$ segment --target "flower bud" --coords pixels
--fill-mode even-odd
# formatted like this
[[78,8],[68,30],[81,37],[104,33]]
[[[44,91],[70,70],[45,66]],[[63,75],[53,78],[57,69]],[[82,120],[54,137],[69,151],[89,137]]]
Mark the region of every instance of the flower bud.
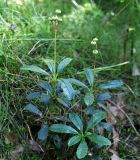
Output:
[[61,10],[59,9],[58,9],[54,12],[57,14],[61,14]]
[[94,51],[93,49],[93,54],[96,55],[100,52],[96,49]]
[[91,40],[97,42],[98,40],[98,38],[93,38],[95,39]]
[[97,44],[96,41],[91,41],[92,46],[93,45],[96,45]]

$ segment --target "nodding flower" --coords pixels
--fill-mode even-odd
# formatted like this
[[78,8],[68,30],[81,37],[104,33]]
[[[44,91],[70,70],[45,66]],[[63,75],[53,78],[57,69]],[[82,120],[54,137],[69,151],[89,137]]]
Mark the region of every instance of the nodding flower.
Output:
[[56,9],[55,13],[57,14],[61,14],[61,10],[60,9]]
[[49,20],[53,22],[61,22],[62,20],[62,18],[61,18],[56,15],[56,16],[49,17]]
[[96,45],[98,40],[98,38],[94,38],[91,42],[92,45]]
[[94,55],[98,54],[100,52],[96,49],[92,51]]
[[92,46],[93,45],[94,45],[98,44],[94,41],[91,41]]

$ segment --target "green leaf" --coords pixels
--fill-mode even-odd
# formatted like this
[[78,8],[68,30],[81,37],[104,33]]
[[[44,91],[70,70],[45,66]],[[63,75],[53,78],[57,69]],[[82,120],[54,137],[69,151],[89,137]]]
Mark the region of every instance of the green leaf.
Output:
[[80,159],[84,158],[87,154],[88,150],[88,148],[87,144],[85,140],[82,140],[79,145],[76,152],[77,158]]
[[[118,67],[131,63],[128,61],[118,64],[109,66],[94,68],[93,70],[95,74],[96,73],[103,71],[113,70],[115,67]],[[76,73],[78,74],[83,74],[86,72],[84,71],[80,72]]]
[[30,103],[31,104],[29,104],[24,107],[24,110],[27,110],[31,112],[40,116],[42,116],[42,112],[34,105]]
[[87,92],[84,98],[84,101],[87,106],[88,106],[92,105],[94,101],[94,97],[93,93],[89,91],[90,92]]
[[72,100],[74,95],[74,90],[71,84],[67,79],[63,79],[61,82],[61,87],[64,93],[64,95],[69,99],[67,100]]
[[68,145],[69,147],[78,143],[81,139],[79,135],[76,135],[72,137],[68,140]]
[[94,127],[100,122],[104,119],[106,118],[106,116],[104,112],[98,112],[94,114],[93,114],[91,118],[88,123],[87,130],[88,130]]
[[101,122],[100,125],[102,127],[108,131],[111,132],[112,130],[112,125],[108,123],[105,122]]
[[28,100],[32,100],[36,98],[41,96],[41,93],[39,92],[32,92],[30,93],[26,96],[27,101]]
[[45,104],[49,104],[50,102],[50,98],[47,94],[43,93],[41,95],[40,102]]
[[91,87],[93,85],[94,79],[93,70],[89,68],[87,68],[86,70],[85,68],[85,73],[88,81]]
[[71,101],[69,101],[65,98],[57,98],[57,101],[65,107],[68,108],[70,108],[70,104],[71,106],[70,102]]
[[38,133],[38,139],[42,140],[43,141],[47,139],[48,135],[48,126],[49,125],[46,124],[42,125],[42,126]]
[[87,136],[89,140],[97,144],[104,145],[111,145],[111,141],[108,139],[102,136],[94,134],[93,134],[89,136]]
[[99,107],[100,107],[107,112],[111,113],[110,112],[110,111],[107,106],[106,106],[102,103],[97,103]]
[[64,59],[60,62],[58,66],[57,71],[58,74],[62,72],[63,70],[72,60],[71,58],[66,58]]
[[26,70],[34,72],[39,73],[43,75],[49,76],[49,73],[37,66],[31,65],[25,65],[20,68],[22,70]]
[[61,137],[57,135],[53,135],[53,141],[57,149],[61,149],[62,143],[62,138]]
[[114,80],[110,81],[104,84],[102,84],[99,86],[103,89],[114,89],[120,87],[124,84],[122,80]]
[[49,69],[51,72],[51,73],[55,73],[55,71],[54,60],[50,59],[43,59],[43,60],[47,65]]
[[77,114],[73,113],[70,113],[69,116],[69,118],[76,127],[81,131],[83,131],[83,124],[80,118]]
[[40,87],[41,87],[46,90],[51,94],[52,94],[52,88],[50,84],[48,82],[44,81],[39,81],[39,83],[38,83]]
[[83,88],[88,89],[88,87],[82,82],[78,80],[73,78],[70,78],[68,79],[70,83],[74,84]]
[[64,124],[55,124],[51,125],[49,129],[50,129],[50,131],[58,133],[67,133],[74,134],[78,134],[78,132],[73,128]]
[[97,100],[98,102],[103,101],[110,99],[111,99],[111,95],[110,94],[106,92],[107,93],[102,93],[102,94],[98,96]]

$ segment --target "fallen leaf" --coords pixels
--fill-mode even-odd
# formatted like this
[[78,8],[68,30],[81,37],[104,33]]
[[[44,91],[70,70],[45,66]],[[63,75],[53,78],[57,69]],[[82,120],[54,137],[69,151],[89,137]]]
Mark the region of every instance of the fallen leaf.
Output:
[[136,63],[134,63],[132,69],[132,76],[140,76],[140,72],[138,67]]
[[[117,94],[117,106],[118,106],[119,111],[118,111],[118,116],[120,118],[120,120],[124,120],[125,119],[125,116],[124,113],[121,110],[124,110],[126,106],[125,104],[124,95],[123,93],[119,93]],[[121,108],[119,109],[119,108]],[[120,110],[120,109],[122,109]]]
[[114,151],[115,149],[115,152],[118,148],[119,143],[120,139],[119,138],[119,134],[116,130],[114,126],[113,129],[113,147],[112,147]]
[[17,137],[16,133],[12,132],[8,133],[5,137],[5,143],[8,144],[13,143],[17,141]]
[[[116,111],[116,108],[114,109],[114,106],[113,109],[111,109],[112,107],[112,105],[109,102],[106,102],[108,108],[110,110],[110,112],[107,112],[107,122],[109,122],[111,125],[115,125],[117,123],[117,121],[115,117],[116,114],[118,113],[118,111]],[[117,112],[117,113],[116,112]],[[113,114],[114,113],[114,114]]]
[[118,157],[118,152],[111,149],[109,151],[113,154],[110,158],[112,159],[110,160],[121,160],[119,156]]
[[111,160],[120,160],[120,158],[117,154],[113,154],[111,157]]
[[42,145],[39,145],[36,141],[32,140],[29,140],[29,148],[34,151],[40,152],[44,152],[44,151],[41,146]]
[[23,153],[24,149],[21,145],[17,145],[15,150],[10,153],[9,159],[13,159],[12,160],[16,159],[19,155]]

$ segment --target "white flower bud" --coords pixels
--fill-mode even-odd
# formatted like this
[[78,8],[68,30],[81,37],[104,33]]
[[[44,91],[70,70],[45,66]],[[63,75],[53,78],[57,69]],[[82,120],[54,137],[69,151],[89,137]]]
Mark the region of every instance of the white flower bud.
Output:
[[61,14],[61,10],[59,9],[58,9],[54,12],[57,14]]
[[98,38],[93,38],[95,39],[91,40],[97,42],[98,40]]
[[92,46],[93,45],[96,45],[97,44],[96,41],[91,41]]
[[99,53],[97,49],[95,49],[94,51],[93,49],[93,54],[95,54],[95,55]]

